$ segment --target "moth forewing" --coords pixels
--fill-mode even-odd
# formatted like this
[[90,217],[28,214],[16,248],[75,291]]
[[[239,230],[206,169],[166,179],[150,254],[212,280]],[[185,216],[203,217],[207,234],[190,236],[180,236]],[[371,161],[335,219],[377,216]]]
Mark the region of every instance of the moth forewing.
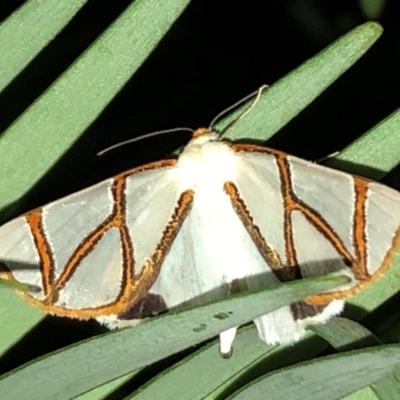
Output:
[[[176,160],[167,160],[128,171],[104,182],[33,211],[6,224],[0,230],[0,260],[7,265],[11,273],[3,273],[3,277],[39,286],[42,290],[38,293],[21,293],[28,301],[52,314],[81,318],[89,318],[123,312],[143,296],[157,277],[158,267],[143,269],[155,253],[180,196],[173,180],[169,178],[168,172]],[[160,210],[157,215],[149,211],[148,207]]]
[[[324,314],[323,308],[333,300],[340,301],[344,298],[352,295],[378,278],[391,266],[394,254],[400,246],[400,193],[381,184],[305,161],[274,150],[252,145],[233,145],[234,150],[241,155],[244,169],[250,173],[238,180],[237,190],[258,229],[248,229],[255,241],[259,242],[259,233],[265,238],[269,251],[274,250],[277,254],[275,258],[284,264],[283,272],[279,265],[273,271],[283,281],[319,275],[337,271],[342,271],[352,278],[352,284],[336,292],[309,297],[300,307],[296,305],[291,307],[294,319],[300,321],[317,322]],[[275,195],[282,206],[272,208],[280,211],[278,216],[264,216],[260,203],[266,204]],[[337,303],[334,313],[340,312],[341,305]],[[331,316],[332,310],[327,310],[327,315]]]

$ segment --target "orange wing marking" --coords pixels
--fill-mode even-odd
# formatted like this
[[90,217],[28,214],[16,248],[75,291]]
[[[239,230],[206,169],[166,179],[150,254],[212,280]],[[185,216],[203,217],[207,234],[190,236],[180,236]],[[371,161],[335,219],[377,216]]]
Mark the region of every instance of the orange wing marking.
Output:
[[262,153],[266,153],[272,155],[276,160],[280,178],[283,202],[284,202],[284,226],[283,226],[285,242],[285,249],[287,262],[290,267],[298,270],[292,279],[297,279],[301,276],[296,255],[296,251],[294,241],[294,233],[291,218],[291,213],[295,210],[301,211],[307,219],[318,231],[322,233],[333,246],[339,255],[351,265],[354,265],[354,258],[348,250],[339,236],[323,217],[323,216],[306,204],[295,195],[292,186],[292,181],[290,167],[286,154],[278,151],[259,146],[251,145],[232,145],[235,151],[247,151]]
[[[90,318],[103,315],[116,314],[126,311],[144,296],[157,279],[162,264],[185,218],[191,207],[194,193],[189,190],[183,193],[180,197],[176,208],[164,231],[162,239],[153,254],[137,275],[134,274],[133,248],[126,225],[125,216],[125,195],[126,177],[143,170],[175,165],[175,160],[166,160],[128,171],[114,178],[112,189],[114,205],[111,215],[87,236],[74,251],[58,279],[54,283],[54,258],[51,247],[42,228],[42,210],[38,209],[28,214],[27,219],[32,232],[40,260],[46,298],[43,302],[26,293],[18,293],[32,304],[50,313],[77,318]],[[120,231],[123,259],[123,273],[120,292],[115,300],[108,304],[102,306],[72,310],[56,305],[58,294],[66,285],[83,259],[91,252],[104,234],[113,227]]]
[[269,245],[267,243],[261,233],[258,226],[254,222],[245,204],[241,198],[237,187],[231,182],[226,182],[224,185],[224,190],[229,196],[233,207],[246,228],[247,231],[254,241],[260,253],[266,262],[273,271],[280,281],[286,281],[300,278],[302,276],[295,276],[296,270],[289,268],[287,268],[283,265],[278,253]]
[[361,179],[355,178],[355,204],[353,220],[353,230],[354,246],[356,254],[357,263],[356,268],[353,269],[354,276],[359,280],[366,280],[369,276],[367,269],[367,250],[366,227],[366,215],[365,206],[367,198],[368,188],[368,182]]
[[39,266],[42,278],[43,293],[46,299],[54,300],[55,294],[53,285],[54,281],[54,267],[55,263],[51,247],[46,239],[43,227],[42,210],[38,209],[31,212],[26,215],[26,220],[31,230],[34,242],[39,255],[40,262]]
[[114,201],[113,211],[110,216],[100,225],[91,232],[80,245],[76,248],[56,282],[55,287],[58,292],[63,289],[76,270],[83,259],[94,249],[96,245],[107,231],[113,228],[117,228],[120,233],[123,251],[124,271],[124,275],[128,275],[126,268],[133,271],[133,260],[132,256],[133,252],[132,244],[126,234],[125,217],[125,191],[126,181],[124,177],[115,177],[111,190]]
[[[373,275],[366,275],[362,280],[358,281],[357,285],[347,290],[338,291],[320,295],[310,296],[305,299],[307,303],[312,304],[325,304],[335,299],[341,299],[352,296],[359,292],[361,290],[368,286],[373,282],[379,279],[392,265],[394,256],[397,250],[400,246],[400,227],[398,227],[393,237],[391,245],[386,253],[382,263],[378,270],[373,273]],[[358,269],[358,263],[357,266]]]

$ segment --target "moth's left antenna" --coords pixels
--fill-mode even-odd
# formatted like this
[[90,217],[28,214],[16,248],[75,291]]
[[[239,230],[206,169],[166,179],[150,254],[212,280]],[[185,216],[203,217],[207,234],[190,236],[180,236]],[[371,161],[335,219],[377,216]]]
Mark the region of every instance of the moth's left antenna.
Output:
[[110,151],[125,145],[128,144],[144,139],[159,135],[178,131],[189,131],[193,133],[194,131],[193,129],[185,127],[180,127],[182,128],[175,128],[164,130],[157,131],[142,135],[141,136],[124,141],[111,146],[97,153],[97,156],[101,156]]

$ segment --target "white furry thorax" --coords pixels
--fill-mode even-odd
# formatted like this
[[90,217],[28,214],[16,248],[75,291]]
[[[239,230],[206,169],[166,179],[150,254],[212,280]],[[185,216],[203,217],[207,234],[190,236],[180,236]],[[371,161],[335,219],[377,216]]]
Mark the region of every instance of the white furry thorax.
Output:
[[225,182],[235,180],[237,165],[237,159],[234,152],[227,142],[219,140],[219,135],[215,133],[206,133],[192,139],[185,148],[179,157],[176,167],[177,178],[181,183],[183,190],[188,189],[192,189],[196,191],[218,187],[222,188]]

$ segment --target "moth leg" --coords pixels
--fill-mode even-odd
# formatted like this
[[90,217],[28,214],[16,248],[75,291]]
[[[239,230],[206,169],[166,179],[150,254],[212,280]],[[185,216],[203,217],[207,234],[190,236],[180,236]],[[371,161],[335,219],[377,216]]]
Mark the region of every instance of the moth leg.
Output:
[[232,345],[236,335],[237,331],[237,327],[235,327],[220,333],[219,338],[220,336],[220,349],[219,351],[222,358],[230,358],[233,352]]

